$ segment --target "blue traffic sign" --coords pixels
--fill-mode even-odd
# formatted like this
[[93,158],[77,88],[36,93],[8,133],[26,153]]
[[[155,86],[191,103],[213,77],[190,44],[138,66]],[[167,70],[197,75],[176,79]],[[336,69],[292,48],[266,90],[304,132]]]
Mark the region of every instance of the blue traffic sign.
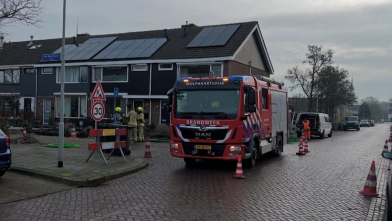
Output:
[[115,86],[114,91],[114,97],[118,97],[119,92],[119,88],[116,88]]
[[43,54],[42,57],[42,61],[60,61],[61,59],[61,54]]

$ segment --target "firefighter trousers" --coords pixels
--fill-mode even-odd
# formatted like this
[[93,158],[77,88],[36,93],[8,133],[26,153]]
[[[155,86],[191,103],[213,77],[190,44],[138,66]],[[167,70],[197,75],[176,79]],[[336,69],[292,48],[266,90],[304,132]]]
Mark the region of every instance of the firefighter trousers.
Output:
[[144,142],[144,125],[139,125],[137,126],[138,134],[138,141],[142,142],[143,140]]
[[138,130],[137,126],[134,126],[134,127],[130,129],[130,131],[131,135],[130,135],[134,142],[137,142],[137,138],[138,140],[137,135],[137,130]]

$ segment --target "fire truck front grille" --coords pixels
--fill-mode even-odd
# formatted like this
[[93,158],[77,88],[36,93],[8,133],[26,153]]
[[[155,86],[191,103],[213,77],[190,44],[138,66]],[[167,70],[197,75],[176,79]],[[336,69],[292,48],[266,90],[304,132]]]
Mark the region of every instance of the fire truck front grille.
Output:
[[201,144],[204,145],[211,145],[211,150],[196,150],[195,145],[197,144],[186,143],[182,143],[183,148],[186,155],[201,156],[219,157],[223,156],[226,144]]
[[227,128],[215,130],[211,130],[201,131],[197,129],[186,128],[182,128],[180,129],[184,139],[207,139],[218,140],[222,140],[224,139],[226,135],[228,130]]

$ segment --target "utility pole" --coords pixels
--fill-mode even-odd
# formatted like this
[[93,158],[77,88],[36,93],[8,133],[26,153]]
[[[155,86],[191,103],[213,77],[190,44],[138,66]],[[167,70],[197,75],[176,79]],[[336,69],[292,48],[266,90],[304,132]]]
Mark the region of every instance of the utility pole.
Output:
[[62,44],[61,65],[61,78],[60,76],[61,84],[61,91],[60,110],[60,114],[59,133],[59,137],[58,158],[58,167],[63,167],[63,158],[64,138],[64,92],[65,72],[65,34],[66,14],[66,0],[63,0],[63,21],[62,40]]

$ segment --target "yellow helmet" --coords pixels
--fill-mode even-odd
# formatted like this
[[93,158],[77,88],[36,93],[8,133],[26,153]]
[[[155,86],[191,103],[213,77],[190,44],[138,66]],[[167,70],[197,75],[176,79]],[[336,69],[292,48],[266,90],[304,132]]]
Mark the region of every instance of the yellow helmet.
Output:
[[117,112],[121,112],[122,111],[121,107],[116,107],[115,110]]
[[139,111],[143,111],[143,108],[142,107],[138,107],[137,110]]

